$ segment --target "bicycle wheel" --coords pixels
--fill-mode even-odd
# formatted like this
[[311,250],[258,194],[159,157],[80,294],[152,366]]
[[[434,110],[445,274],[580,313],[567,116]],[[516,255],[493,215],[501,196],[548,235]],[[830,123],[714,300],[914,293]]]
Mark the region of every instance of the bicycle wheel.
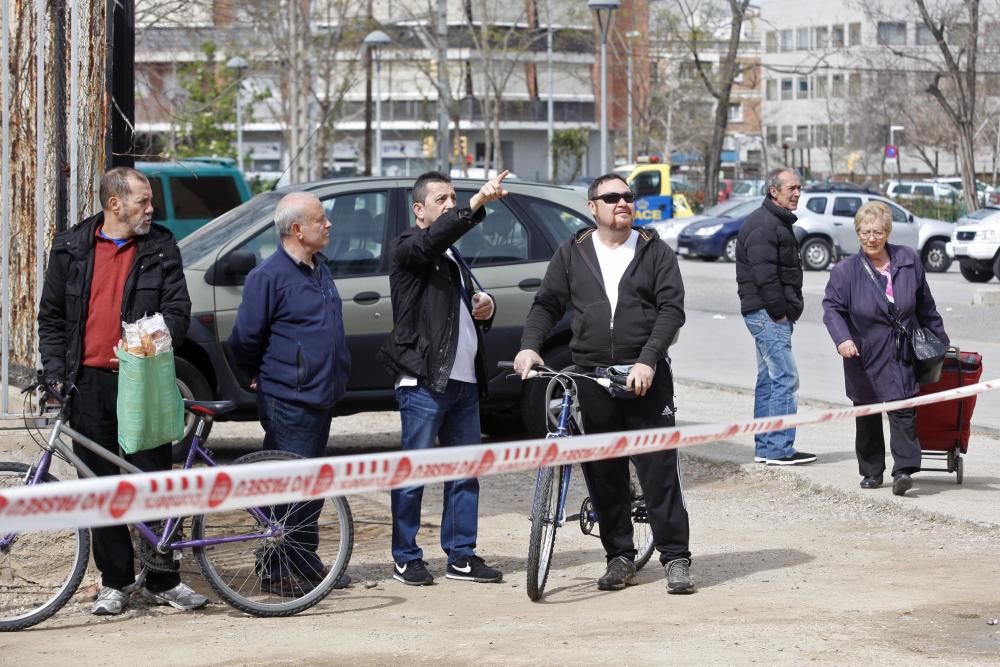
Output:
[[630,459],[629,463],[630,477],[630,512],[633,528],[633,539],[637,552],[635,560],[636,571],[640,570],[649,560],[655,549],[655,544],[647,513],[643,492],[636,473],[634,461]]
[[549,572],[559,517],[559,499],[564,471],[564,466],[543,468],[538,475],[532,507],[531,516],[532,523],[529,540],[529,548],[527,564],[527,592],[530,599],[535,602],[542,597]]
[[[54,531],[34,530],[0,535],[0,631],[15,631],[33,626],[47,619],[66,604],[77,590],[86,571],[89,558],[90,534],[88,529],[73,528]],[[29,465],[7,462],[0,464],[0,490],[25,486]],[[57,483],[59,479],[47,474],[43,478],[44,483]]]
[[[326,597],[346,569],[353,549],[354,527],[349,505],[344,498],[336,497],[297,502],[279,506],[232,510],[195,517],[192,524],[192,539],[208,541],[207,545],[193,549],[195,556],[206,579],[219,596],[230,605],[249,614],[265,617],[289,616],[310,608]],[[240,457],[233,465],[292,460],[302,458],[292,453],[276,451],[260,451]],[[322,573],[307,567],[303,560],[314,560],[313,550],[321,563]],[[244,540],[221,542],[238,536],[248,536]],[[303,544],[303,539],[316,544],[315,550]],[[316,530],[302,528],[316,522]],[[307,576],[319,579],[303,584]]]

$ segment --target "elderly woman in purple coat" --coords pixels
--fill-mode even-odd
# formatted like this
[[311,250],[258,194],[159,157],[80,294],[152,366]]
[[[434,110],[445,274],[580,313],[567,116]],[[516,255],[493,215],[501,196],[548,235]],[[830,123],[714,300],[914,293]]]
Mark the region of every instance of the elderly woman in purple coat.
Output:
[[[824,322],[843,360],[847,395],[856,406],[915,397],[919,390],[917,378],[910,362],[909,343],[893,324],[893,315],[910,331],[919,326],[928,327],[946,346],[949,341],[926,279],[920,258],[912,248],[888,243],[892,228],[891,211],[886,204],[874,200],[858,209],[854,223],[862,251],[835,265],[830,276],[823,301]],[[913,486],[911,475],[920,469],[921,451],[916,432],[914,408],[888,412],[891,452],[894,460],[892,493],[901,496]],[[855,448],[864,490],[877,488],[882,484],[885,467],[885,449],[881,413],[856,418]]]

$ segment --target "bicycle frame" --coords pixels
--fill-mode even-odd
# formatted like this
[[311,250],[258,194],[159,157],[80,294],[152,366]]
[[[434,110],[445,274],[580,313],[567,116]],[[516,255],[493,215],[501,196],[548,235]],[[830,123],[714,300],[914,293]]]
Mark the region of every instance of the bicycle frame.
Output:
[[[546,437],[566,437],[570,435],[570,422],[573,405],[576,399],[576,390],[574,384],[571,389],[564,384],[564,390],[558,423],[555,432],[548,433]],[[569,490],[572,466],[571,464],[565,464],[560,467],[563,473],[560,477],[561,482],[557,506],[558,510],[556,520],[556,526],[560,528],[564,526],[567,520],[565,510]],[[540,482],[544,469],[539,469],[536,475],[536,487]]]
[[[62,456],[77,470],[81,477],[96,477],[95,473],[74,452],[72,446],[65,443],[61,436],[65,435],[87,450],[130,474],[140,474],[144,471],[67,425],[64,414],[60,411],[38,463],[29,469],[29,474],[33,474],[30,481],[26,480],[29,485],[41,483],[49,469],[54,455]],[[259,508],[252,507],[245,510],[268,529],[262,533],[246,534],[199,540],[183,540],[171,541],[185,517],[173,517],[166,520],[162,533],[158,535],[150,526],[143,522],[131,523],[146,542],[153,546],[159,554],[189,548],[198,548],[220,544],[254,540],[280,536],[284,530]],[[198,414],[196,429],[183,468],[188,471],[199,460],[209,467],[217,467],[211,453],[202,444],[202,435],[206,417]],[[8,547],[16,538],[16,533],[0,537],[0,549]]]

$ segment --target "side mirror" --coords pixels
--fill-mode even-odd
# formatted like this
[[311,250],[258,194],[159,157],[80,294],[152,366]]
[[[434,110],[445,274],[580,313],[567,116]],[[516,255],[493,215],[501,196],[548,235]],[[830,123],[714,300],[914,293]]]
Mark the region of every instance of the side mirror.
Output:
[[913,214],[911,213],[912,214],[908,214],[908,222],[913,223],[915,219]]
[[245,278],[256,265],[256,256],[252,252],[245,250],[236,250],[225,257],[222,261],[222,270],[227,275],[236,278]]

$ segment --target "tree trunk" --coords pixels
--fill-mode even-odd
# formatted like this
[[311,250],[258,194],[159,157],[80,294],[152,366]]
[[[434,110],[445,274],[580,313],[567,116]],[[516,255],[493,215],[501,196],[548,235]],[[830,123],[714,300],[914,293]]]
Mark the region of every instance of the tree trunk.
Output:
[[[0,207],[8,207],[10,229],[9,264],[9,284],[1,287],[10,296],[10,317],[3,313],[4,326],[10,321],[10,368],[13,376],[19,376],[35,367],[37,346],[36,307],[39,287],[35,275],[37,254],[46,255],[57,224],[57,210],[67,210],[64,203],[57,209],[58,191],[63,188],[77,189],[77,220],[64,220],[63,225],[70,226],[98,209],[97,188],[106,161],[105,140],[109,98],[106,85],[107,24],[105,2],[96,0],[78,2],[78,79],[77,171],[75,183],[67,183],[69,163],[58,159],[59,154],[69,156],[69,146],[56,144],[56,138],[71,136],[56,131],[69,125],[70,13],[68,3],[50,13],[45,32],[44,92],[45,102],[42,127],[37,126],[38,37],[42,33],[37,24],[34,3],[10,3],[10,108],[0,110],[2,114],[17,120],[10,125],[10,164],[5,166],[10,176],[10,201],[0,203]],[[36,148],[38,141],[44,144],[45,156],[43,165],[37,165]],[[39,248],[36,241],[39,220],[44,229],[44,247]],[[36,185],[40,180],[43,186],[40,211],[36,203]],[[53,43],[53,35],[60,32],[66,36],[65,43]]]
[[978,210],[980,205],[976,188],[975,173],[975,160],[974,127],[972,123],[963,123],[960,127],[959,138],[959,156],[963,187],[962,192],[965,204],[970,211]]

